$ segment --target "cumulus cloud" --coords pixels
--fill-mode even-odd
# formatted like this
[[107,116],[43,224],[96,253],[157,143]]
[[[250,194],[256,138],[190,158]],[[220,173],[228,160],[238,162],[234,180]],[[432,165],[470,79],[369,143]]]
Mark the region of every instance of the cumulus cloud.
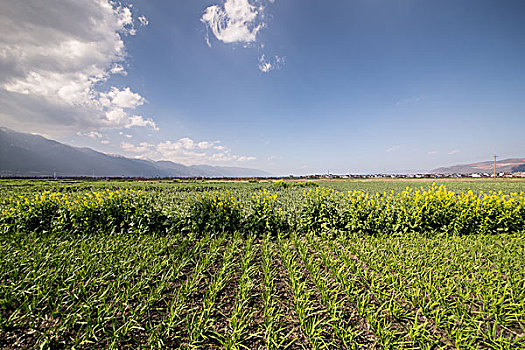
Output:
[[85,136],[89,137],[93,139],[98,139],[103,138],[103,135],[99,132],[95,131],[92,131],[84,133],[80,132],[77,132],[77,135],[80,136]]
[[137,145],[132,144],[128,142],[122,142],[121,145],[122,150],[132,153],[141,158],[149,158],[157,160],[168,160],[188,165],[201,164],[206,162],[219,163],[232,162],[230,163],[241,162],[246,162],[255,160],[256,158],[252,156],[231,154],[231,150],[221,145],[218,145],[221,141],[202,141],[198,142],[188,137],[185,137],[175,141],[165,141],[154,144],[143,142]]
[[141,25],[143,26],[147,26],[149,23],[149,22],[145,16],[139,16],[138,19]]
[[213,146],[215,145],[220,142],[218,141],[211,142],[203,141],[201,142],[200,142],[196,145],[201,149],[208,149],[212,147],[223,147],[221,146]]
[[121,144],[121,148],[125,151],[127,151],[135,153],[143,153],[150,152],[153,146],[155,145],[146,142],[142,142],[138,145],[134,145],[130,143],[126,142],[122,142]]
[[256,160],[256,157],[250,156],[233,156],[236,161],[243,162]]
[[453,150],[448,153],[449,155],[453,155],[458,153],[461,151],[457,149],[456,149],[454,150]]
[[129,87],[125,87],[122,91],[115,87],[112,87],[108,92],[104,93],[100,93],[99,101],[101,102],[103,106],[108,107],[112,106],[116,107],[125,108],[135,108],[145,103],[145,101],[143,97],[137,93],[132,92]]
[[[226,43],[248,43],[255,42],[259,30],[265,26],[264,22],[262,21],[263,7],[251,4],[249,0],[226,0],[223,5],[214,5],[207,7],[201,18],[201,20],[219,41]],[[210,44],[209,37],[207,37],[208,46]]]
[[428,155],[435,155],[439,153],[438,151],[429,151],[428,153],[427,151]]
[[36,131],[52,134],[101,128],[114,128],[138,126],[156,127],[153,121],[128,111],[144,103],[144,99],[128,87],[121,89],[114,87],[105,92],[98,91],[101,84],[108,81],[112,74],[126,74],[123,64],[126,58],[126,51],[123,36],[136,34],[131,8],[109,0],[86,0],[80,1],[58,0],[51,4],[38,0],[0,2],[0,117],[5,125],[24,131]]
[[258,67],[261,72],[266,73],[270,72],[271,70],[283,68],[282,67],[284,64],[284,57],[274,56],[268,59],[264,54],[259,57],[259,62]]
[[132,135],[130,134],[126,134],[123,132],[119,132],[119,135],[127,138],[132,138]]
[[[209,33],[211,31],[217,40],[227,44],[243,43],[246,48],[257,41],[257,35],[262,28],[266,27],[265,16],[265,3],[274,3],[274,0],[224,0],[222,4],[207,6],[200,20],[206,25],[206,41],[209,47],[211,44]],[[274,56],[269,58],[264,54],[259,57],[257,66],[260,71],[267,73],[275,69],[281,68],[284,64],[284,58],[278,56]],[[260,43],[259,48],[264,48],[264,43]]]
[[125,76],[127,75],[127,73],[124,68],[123,65],[117,63],[116,65],[115,63],[109,71],[112,74],[119,74]]

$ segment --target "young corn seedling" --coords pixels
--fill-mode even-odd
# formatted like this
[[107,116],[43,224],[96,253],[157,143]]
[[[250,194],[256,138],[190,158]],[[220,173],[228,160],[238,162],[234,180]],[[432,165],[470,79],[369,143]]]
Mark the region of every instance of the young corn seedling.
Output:
[[313,349],[323,349],[328,348],[333,344],[325,330],[327,328],[332,328],[330,322],[325,316],[326,310],[318,309],[313,302],[314,298],[312,290],[307,287],[307,279],[296,262],[297,257],[289,242],[284,242],[281,237],[278,237],[278,246],[281,256],[283,264],[287,271],[292,292],[295,312],[300,322],[302,331],[310,343]]
[[211,278],[208,288],[205,293],[200,312],[192,315],[188,315],[186,319],[186,329],[188,333],[188,340],[187,349],[197,348],[205,344],[210,337],[219,338],[220,341],[220,336],[212,334],[213,322],[213,318],[216,307],[217,296],[230,280],[232,270],[235,266],[235,255],[242,239],[238,234],[232,240],[228,248],[225,250],[222,263],[219,269]]
[[330,276],[325,270],[323,260],[307,248],[307,242],[299,240],[296,235],[292,235],[292,241],[308,271],[320,293],[323,304],[331,317],[331,324],[341,344],[345,348],[354,348],[358,345],[354,342],[359,333],[350,323],[350,317],[344,318],[344,313],[343,304],[345,300],[344,295],[336,281],[330,278]]
[[221,246],[226,239],[224,235],[223,235],[212,240],[207,251],[202,253],[195,264],[193,272],[189,275],[174,295],[168,307],[168,313],[166,318],[161,322],[161,338],[169,338],[172,336],[180,336],[177,332],[177,328],[184,320],[184,314],[193,311],[188,309],[187,303],[191,300],[191,296],[195,293],[199,286],[199,284],[205,277],[205,273],[220,253],[221,251]]
[[224,345],[226,349],[238,350],[246,346],[242,345],[256,335],[250,333],[250,322],[254,314],[255,310],[249,308],[250,299],[254,297],[255,282],[254,278],[257,268],[253,263],[254,255],[254,237],[252,236],[246,239],[244,255],[240,263],[240,268],[241,272],[238,285],[236,299],[230,319],[228,328],[229,332],[224,336]]
[[278,295],[275,284],[276,282],[276,268],[274,264],[275,254],[274,250],[275,246],[270,240],[270,234],[264,236],[262,244],[261,267],[263,273],[262,290],[262,295],[264,307],[264,339],[268,350],[286,349],[295,341],[290,336],[293,330],[287,332],[286,327],[281,325],[282,315],[282,311],[279,305]]

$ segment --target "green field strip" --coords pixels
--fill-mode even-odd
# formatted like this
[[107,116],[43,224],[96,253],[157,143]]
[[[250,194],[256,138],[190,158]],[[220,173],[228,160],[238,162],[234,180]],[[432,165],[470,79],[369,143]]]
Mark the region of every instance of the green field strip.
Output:
[[242,238],[238,235],[230,239],[229,244],[224,251],[222,261],[217,271],[212,275],[207,288],[204,293],[202,303],[196,308],[190,311],[186,317],[186,327],[187,341],[182,347],[188,349],[195,349],[207,346],[211,342],[220,342],[220,337],[214,330],[215,317],[219,314],[218,310],[219,294],[226,286],[230,281],[232,277],[232,272],[238,265],[237,258],[239,246],[243,245]]
[[358,310],[361,316],[365,318],[372,328],[382,346],[387,348],[392,347],[440,348],[451,347],[427,329],[427,325],[419,319],[417,314],[413,315],[395,298],[388,286],[382,285],[378,276],[370,273],[367,268],[347,254],[341,246],[331,241],[325,241],[329,253],[324,252],[324,244],[319,244],[316,249],[318,254],[326,256],[324,260],[329,264],[334,276],[344,288],[347,295]]
[[280,328],[277,328],[275,334],[276,343],[282,345],[276,348],[294,350],[311,348],[308,338],[304,334],[302,327],[295,308],[294,292],[292,288],[288,272],[281,257],[280,242],[285,239],[278,235],[277,242],[273,240],[267,246],[272,249],[272,267],[275,271],[273,282],[275,295],[272,299],[276,302],[274,304],[279,312],[278,316]]
[[263,277],[262,282],[262,292],[261,296],[263,300],[264,314],[264,339],[267,350],[279,349],[281,347],[286,347],[281,340],[283,337],[281,336],[282,330],[279,320],[281,311],[278,305],[275,284],[275,268],[273,265],[273,250],[269,242],[269,235],[265,235],[262,242],[261,253],[261,269]]
[[374,334],[377,343],[380,347],[387,348],[399,348],[408,345],[405,339],[407,335],[394,328],[393,320],[386,304],[381,304],[375,297],[371,290],[359,279],[360,267],[348,263],[345,258],[329,247],[322,245],[314,246],[317,253],[332,273],[332,275],[341,286],[344,292],[358,313],[366,322],[370,329]]
[[296,235],[292,235],[292,241],[305,267],[318,290],[320,296],[323,304],[326,308],[331,318],[331,324],[339,341],[338,348],[351,349],[356,349],[364,347],[372,347],[376,345],[377,341],[376,337],[371,333],[366,331],[369,327],[364,320],[360,318],[356,310],[352,308],[346,295],[342,289],[340,284],[333,278],[329,269],[325,264],[322,258],[318,256],[305,239],[298,239]]
[[293,328],[286,325],[286,319],[283,313],[283,308],[277,284],[278,280],[277,269],[275,262],[276,257],[274,244],[270,240],[269,235],[265,235],[262,242],[261,253],[261,268],[263,277],[261,285],[264,313],[263,312],[264,322],[263,336],[267,350],[285,349],[291,346],[294,341],[291,337]]
[[[443,252],[447,252],[454,259],[448,259],[446,263],[450,269],[442,272],[441,278],[459,278],[467,280],[474,285],[480,285],[479,279],[484,277],[488,272],[492,273],[496,279],[505,283],[508,278],[511,283],[516,271],[521,271],[525,265],[525,240],[518,235],[502,236],[483,236],[484,239],[467,237],[446,239],[446,242],[440,240],[426,239],[422,245],[420,237],[415,236],[411,239],[396,238],[395,240],[373,239],[373,247],[367,242],[371,250],[384,249],[396,250],[386,258],[396,264],[398,255],[411,254],[410,258],[421,262],[419,267],[431,269],[434,259],[438,262],[443,259]],[[361,253],[366,254],[367,250],[361,250]]]
[[179,277],[183,269],[189,265],[191,261],[191,254],[202,249],[202,241],[192,247],[193,237],[187,237],[181,241],[177,241],[164,246],[167,249],[161,249],[155,253],[159,256],[169,255],[158,262],[151,262],[155,266],[147,265],[143,267],[148,272],[142,274],[139,278],[149,290],[142,298],[133,311],[135,318],[133,323],[124,324],[117,328],[112,336],[113,342],[110,347],[121,348],[120,343],[145,343],[151,341],[151,337],[154,333],[156,323],[162,316],[162,312],[166,309],[161,306],[166,303],[165,299],[171,288],[170,283],[178,277]]
[[254,279],[258,272],[258,267],[255,263],[258,248],[254,243],[254,236],[246,238],[244,252],[239,260],[240,275],[237,281],[237,288],[233,305],[229,316],[225,334],[221,334],[221,341],[225,349],[232,350],[237,350],[245,348],[249,348],[249,344],[254,345],[263,337],[259,330],[253,329],[255,315],[258,311],[253,306],[253,300],[257,299],[257,281]]
[[310,349],[336,349],[338,345],[334,337],[334,329],[330,322],[330,316],[327,310],[318,300],[311,282],[298,263],[300,259],[297,255],[292,243],[279,238],[278,247],[280,252],[281,260],[286,269],[293,297],[294,309],[301,326],[302,332],[308,340]]
[[[214,264],[221,259],[222,247],[226,239],[226,235],[224,235],[211,239],[206,250],[193,254],[193,270],[184,276],[183,281],[178,282],[178,287],[172,294],[171,300],[168,302],[166,313],[155,330],[154,336],[150,343],[153,346],[161,348],[170,347],[179,347],[184,335],[183,332],[186,326],[186,318],[197,307],[194,305],[196,296],[201,289],[206,287],[209,281],[210,275],[214,270]],[[206,242],[212,237],[208,235],[203,238],[200,242]]]
[[[338,251],[339,255],[346,263],[354,266],[355,275],[359,278],[364,287],[369,289],[372,293],[374,297],[379,303],[388,305],[387,314],[406,334],[412,343],[419,348],[438,348],[442,349],[455,348],[454,344],[448,336],[446,331],[438,328],[433,320],[428,318],[410,304],[392,285],[388,279],[372,270],[354,255],[349,253],[343,245],[332,244],[332,248]],[[313,244],[319,245],[319,242],[313,237],[308,237]]]
[[[445,191],[424,192],[417,182],[385,182],[325,181],[318,191],[324,195],[304,197],[303,190],[315,189],[315,183],[270,182],[154,181],[0,180],[0,348],[73,348],[136,349],[220,348],[235,349],[392,348],[525,349],[525,227],[525,197],[521,194],[467,194],[467,189],[500,190],[507,193],[523,191],[525,181],[478,181],[449,183],[458,194],[445,199]],[[329,190],[364,190],[358,194],[343,194],[353,201],[347,208],[342,194]],[[212,206],[203,205],[202,194],[211,194]],[[107,190],[123,194],[117,201]],[[8,196],[24,202],[15,206]],[[351,223],[360,232],[349,232]],[[389,190],[404,191],[390,196]],[[466,205],[456,207],[456,199]],[[390,207],[378,206],[379,200]]]
[[[331,243],[331,245],[338,253],[339,257],[350,265],[354,264],[361,267],[361,269],[356,269],[358,276],[365,280],[365,284],[376,290],[376,294],[380,294],[380,298],[385,300],[389,297],[388,293],[381,293],[381,285],[386,286],[386,288],[390,289],[389,293],[395,293],[397,297],[391,297],[392,302],[396,302],[403,300],[404,294],[398,292],[390,282],[382,280],[378,271],[371,269],[366,260],[361,260],[344,246],[346,242],[341,244]],[[409,314],[406,306],[401,303],[402,309],[395,310],[394,314],[398,313],[397,318],[403,319],[410,324],[409,317],[410,315],[414,319],[419,318],[419,322],[423,321],[424,324],[429,321],[430,325],[435,327],[435,329],[441,333],[439,325],[426,315],[425,314],[419,315],[418,311],[413,315]],[[417,340],[422,337],[420,333],[409,332],[410,335],[414,334],[416,337],[412,336],[419,345],[424,345],[425,341],[424,339],[431,336],[429,330],[425,327],[421,330],[424,330],[426,334],[423,335],[423,340]],[[450,337],[446,337],[441,341],[445,341],[450,346]],[[414,323],[413,322],[412,327],[419,331],[422,329],[418,329],[418,324]]]
[[[157,239],[151,236],[133,243],[125,237],[118,236],[108,242],[107,238],[89,238],[68,240],[27,236],[13,238],[13,244],[2,246],[10,251],[5,255],[1,266],[3,281],[1,288],[2,330],[9,332],[21,327],[34,336],[32,342],[43,347],[54,346],[59,344],[80,345],[90,344],[100,339],[113,338],[108,347],[130,335],[130,330],[136,328],[147,304],[156,297],[152,289],[153,282],[164,270],[162,263],[165,257],[154,254],[163,246],[177,242],[179,237],[167,239]],[[166,278],[170,273],[162,275]]]
[[[189,274],[197,261],[196,256],[200,256],[206,254],[210,243],[210,236],[205,236],[197,241],[190,235],[187,240],[186,244],[179,244],[175,249],[176,258],[173,262],[165,261],[163,272],[163,278],[155,281],[156,287],[155,292],[157,297],[151,301],[147,307],[141,323],[146,330],[147,338],[147,345],[160,348],[164,347],[162,334],[166,332],[164,320],[169,309],[172,301],[185,283],[184,276]],[[165,249],[171,249],[168,245]]]
[[[472,278],[464,279],[445,278],[440,275],[449,276],[455,264],[448,259],[439,259],[439,251],[447,253],[446,247],[437,246],[437,257],[428,262],[426,258],[429,255],[419,256],[411,254],[407,256],[391,248],[371,250],[368,245],[358,244],[344,240],[344,244],[369,265],[376,272],[383,273],[399,292],[426,316],[433,319],[438,327],[446,330],[459,348],[485,347],[492,348],[516,347],[523,344],[523,301],[523,288],[515,285],[511,288],[507,285],[499,285],[503,281],[507,284],[508,280],[498,279],[492,284],[480,277],[477,285],[472,285]],[[422,265],[431,264],[432,269],[423,269]],[[488,271],[482,271],[484,275],[495,276]],[[387,257],[396,256],[395,262]],[[478,303],[481,297],[484,303]],[[493,308],[493,313],[486,312]],[[508,328],[509,323],[514,329]]]
[[[473,283],[475,277],[458,278],[458,273],[454,271],[456,264],[455,258],[451,259],[433,259],[434,265],[422,274],[421,261],[425,257],[410,255],[410,263],[399,265],[399,261],[406,261],[402,254],[397,254],[396,262],[392,263],[396,270],[403,269],[418,277],[417,282],[425,281],[432,289],[445,308],[451,309],[450,313],[455,317],[463,317],[463,323],[471,323],[471,328],[476,328],[476,333],[485,332],[482,336],[483,342],[487,342],[487,346],[498,346],[519,339],[523,331],[524,318],[523,305],[523,273],[518,270],[509,278],[505,279],[499,278],[489,271],[484,270],[475,266],[475,261],[465,262],[477,278],[477,284]],[[436,246],[437,254],[445,255],[438,252],[448,252],[447,247]],[[403,287],[413,285],[404,280]],[[428,252],[428,256],[436,253],[436,252]],[[425,292],[421,287],[419,293]],[[489,280],[483,276],[490,276]],[[446,278],[442,276],[452,276]],[[457,327],[461,327],[460,323]]]
[[[500,236],[497,241],[490,237],[477,238],[467,237],[460,239],[452,239],[446,243],[440,242],[431,250],[426,250],[425,258],[417,249],[413,249],[412,260],[419,261],[426,259],[426,255],[437,255],[436,263],[437,267],[446,265],[446,269],[439,269],[441,279],[452,280],[453,284],[458,290],[455,294],[468,297],[464,302],[472,306],[474,314],[479,314],[486,319],[491,318],[490,314],[497,314],[502,325],[506,327],[516,326],[520,323],[523,324],[525,319],[525,258],[525,240],[518,235],[511,236]],[[443,256],[446,251],[451,258],[439,259],[439,255]],[[497,308],[490,306],[500,304],[503,297],[506,302]],[[437,269],[432,265],[426,268],[432,271]],[[481,241],[486,242],[482,246]]]

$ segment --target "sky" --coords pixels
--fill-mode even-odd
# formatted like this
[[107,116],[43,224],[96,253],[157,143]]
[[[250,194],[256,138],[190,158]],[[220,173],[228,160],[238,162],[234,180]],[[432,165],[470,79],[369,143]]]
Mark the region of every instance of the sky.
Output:
[[495,153],[500,159],[525,156],[525,2],[520,0],[499,1],[473,0],[208,0],[134,0],[124,1],[94,0],[7,0],[0,2],[0,125],[19,131],[39,134],[77,147],[89,147],[102,152],[155,160],[169,160],[187,165],[202,164],[256,168],[277,175],[418,172],[424,172],[442,166],[491,160]]

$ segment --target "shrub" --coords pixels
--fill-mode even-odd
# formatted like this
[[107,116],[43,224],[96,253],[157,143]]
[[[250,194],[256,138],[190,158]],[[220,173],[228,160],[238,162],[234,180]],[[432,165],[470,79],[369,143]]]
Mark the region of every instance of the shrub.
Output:
[[118,232],[160,232],[168,230],[172,226],[177,224],[177,220],[170,219],[143,197],[141,191],[125,190],[106,191],[102,192],[91,192],[71,198],[64,194],[46,191],[31,198],[20,198],[12,199],[8,205],[8,209],[4,210],[1,221],[4,230],[11,231],[46,233],[46,232],[84,234]]
[[475,194],[471,192],[457,194],[449,191],[443,186],[432,185],[429,189],[412,190],[408,188],[400,193],[371,194],[360,191],[350,191],[345,195],[333,190],[320,189],[304,191],[304,202],[300,217],[300,225],[303,229],[316,232],[325,229],[345,231],[366,235],[396,235],[408,233],[465,235],[470,234],[489,234],[505,232],[522,232],[525,226],[525,197],[521,194],[483,193]]
[[303,192],[303,206],[299,216],[300,220],[299,226],[304,230],[317,232],[326,229],[331,229],[335,230],[343,228],[342,217],[340,214],[340,193],[332,189],[316,188],[315,190],[311,189]]
[[191,230],[200,235],[207,232],[214,233],[220,233],[224,232],[233,233],[241,228],[242,216],[242,204],[228,191],[223,192],[207,192],[201,195],[197,194],[195,199],[190,207],[189,220],[189,225]]
[[277,194],[270,194],[265,188],[253,194],[251,198],[251,203],[250,207],[251,211],[247,216],[244,225],[244,229],[250,233],[261,236],[268,234],[275,236],[280,232],[286,231],[289,227],[286,217],[280,204],[277,200]]

